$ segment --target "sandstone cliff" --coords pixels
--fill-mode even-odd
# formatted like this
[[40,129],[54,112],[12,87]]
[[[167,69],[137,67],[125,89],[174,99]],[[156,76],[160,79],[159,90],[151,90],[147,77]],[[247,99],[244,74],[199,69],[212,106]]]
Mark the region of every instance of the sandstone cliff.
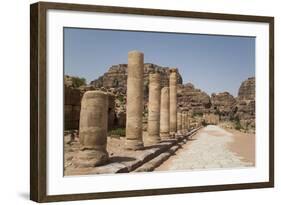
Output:
[[211,107],[215,114],[216,114],[220,115],[220,119],[223,120],[229,120],[232,118],[233,118],[236,101],[235,99],[230,93],[226,92],[215,94],[214,92],[211,96],[211,101],[212,107]]
[[189,83],[188,83],[184,85],[178,85],[178,107],[179,107],[185,110],[188,110],[191,115],[202,115],[207,112],[210,108],[211,107],[211,103],[209,95],[199,89],[195,88],[193,84]]
[[[182,76],[178,72],[178,94],[178,106],[180,109],[188,111],[189,115],[195,118],[206,116],[211,114],[219,117],[220,121],[232,121],[238,123],[241,128],[248,130],[254,130],[255,126],[255,78],[252,77],[242,82],[236,98],[227,92],[214,93],[210,96],[205,92],[197,88],[192,83],[182,84]],[[70,75],[65,77],[65,106],[64,110],[65,116],[65,129],[78,129],[79,124],[80,102],[83,93],[88,90],[103,90],[111,93],[109,113],[109,129],[116,127],[125,127],[126,121],[126,92],[127,70],[127,64],[112,65],[104,75],[93,81],[88,85],[77,88],[72,87]],[[148,77],[150,72],[159,72],[161,76],[161,86],[169,86],[169,68],[160,66],[153,64],[146,63],[144,67],[144,123],[147,117],[148,93]]]
[[254,129],[255,127],[255,79],[256,78],[252,77],[242,82],[242,83],[239,89],[238,94],[236,106],[236,110],[235,117],[239,119],[241,126],[245,129]]
[[[121,92],[126,93],[127,71],[127,64],[117,64],[119,65],[114,65],[110,67],[106,73],[105,73],[97,79],[90,82],[90,85],[96,88],[103,88],[115,90],[117,89]],[[169,84],[169,67],[165,67],[154,64],[149,63],[145,63],[144,66],[144,90],[146,98],[148,95],[148,80],[149,74],[150,72],[154,72],[156,71],[160,73],[161,84],[162,88],[164,86],[168,86]],[[178,83],[182,85],[182,78],[180,74],[178,72]]]

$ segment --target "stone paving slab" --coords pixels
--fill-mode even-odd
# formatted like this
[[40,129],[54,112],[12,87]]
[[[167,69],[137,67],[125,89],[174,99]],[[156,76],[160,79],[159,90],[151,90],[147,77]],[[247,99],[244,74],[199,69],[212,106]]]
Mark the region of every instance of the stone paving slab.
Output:
[[181,150],[174,156],[167,160],[160,166],[156,168],[157,171],[178,170],[192,170],[211,169],[228,168],[232,168],[251,167],[255,165],[251,162],[247,162],[243,161],[243,157],[239,156],[228,148],[228,144],[233,141],[233,137],[231,133],[217,126],[210,125],[199,131],[196,135],[196,140],[189,144],[187,149],[187,145],[183,145],[185,148]]
[[[179,135],[175,139],[164,141],[156,145],[146,147],[142,150],[134,151],[135,154],[132,160],[118,162],[117,156],[113,157],[117,162],[113,161],[105,165],[96,167],[88,168],[81,168],[77,169],[69,160],[65,166],[65,170],[64,175],[81,175],[98,174],[121,173],[126,173],[131,172],[137,169],[148,162],[151,163],[147,165],[147,168],[143,168],[143,172],[144,170],[150,171],[167,159],[179,148],[186,142],[188,138],[195,134],[200,128],[198,128],[191,131],[184,135]],[[123,155],[119,158],[125,158]],[[77,144],[73,147],[77,148]],[[75,157],[72,158],[75,160]]]

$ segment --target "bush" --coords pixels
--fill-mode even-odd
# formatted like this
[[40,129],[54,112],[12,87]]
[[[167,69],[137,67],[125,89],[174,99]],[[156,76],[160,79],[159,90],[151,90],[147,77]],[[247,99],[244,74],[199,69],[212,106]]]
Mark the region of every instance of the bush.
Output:
[[117,128],[109,131],[109,136],[113,135],[124,136],[125,136],[125,128]]
[[203,113],[201,112],[194,112],[192,115],[192,117],[196,117],[197,116],[202,117],[203,115]]
[[72,83],[74,88],[77,88],[83,85],[86,85],[86,79],[84,78],[76,77],[72,77]]
[[242,128],[242,127],[239,120],[235,122],[235,129],[237,130],[241,130]]
[[122,95],[118,95],[117,98],[121,103],[124,103],[125,101],[124,96]]

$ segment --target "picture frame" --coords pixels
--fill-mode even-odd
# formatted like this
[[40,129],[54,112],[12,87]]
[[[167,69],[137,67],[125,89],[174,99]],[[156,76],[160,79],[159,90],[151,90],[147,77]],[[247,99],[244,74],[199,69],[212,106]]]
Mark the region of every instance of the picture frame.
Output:
[[[274,17],[260,16],[198,12],[136,8],[75,4],[60,3],[38,2],[30,6],[30,199],[37,202],[47,202],[94,199],[122,197],[145,196],[152,195],[175,194],[229,190],[248,189],[274,187]],[[48,163],[50,159],[47,154],[48,150],[48,123],[48,96],[51,92],[48,88],[48,78],[49,73],[48,66],[48,42],[50,38],[48,31],[48,25],[51,21],[48,15],[48,11],[79,12],[89,14],[94,12],[104,14],[130,15],[162,18],[164,22],[166,18],[173,18],[202,20],[221,21],[225,23],[230,22],[241,22],[262,24],[268,27],[267,33],[268,57],[268,68],[266,72],[268,73],[268,115],[268,134],[266,137],[268,140],[268,167],[263,168],[268,172],[268,179],[260,181],[240,183],[233,183],[209,185],[186,186],[138,189],[127,190],[71,193],[67,194],[49,194],[47,189],[48,185]]]

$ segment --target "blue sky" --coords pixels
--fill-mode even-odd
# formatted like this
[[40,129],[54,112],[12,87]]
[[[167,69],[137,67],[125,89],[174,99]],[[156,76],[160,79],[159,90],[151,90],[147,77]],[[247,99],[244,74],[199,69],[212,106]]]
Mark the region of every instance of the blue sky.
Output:
[[145,63],[153,63],[162,66],[177,67],[183,78],[183,83],[191,82],[192,84],[208,93],[208,94],[227,91],[236,97],[241,82],[245,80],[249,77],[255,76],[255,37],[250,37],[186,34],[147,32],[117,31],[92,29],[64,28],[64,64],[65,74],[73,76],[85,77],[88,83],[97,78],[107,71],[111,65],[118,64],[127,63],[127,55],[130,50],[138,50],[144,53]]

